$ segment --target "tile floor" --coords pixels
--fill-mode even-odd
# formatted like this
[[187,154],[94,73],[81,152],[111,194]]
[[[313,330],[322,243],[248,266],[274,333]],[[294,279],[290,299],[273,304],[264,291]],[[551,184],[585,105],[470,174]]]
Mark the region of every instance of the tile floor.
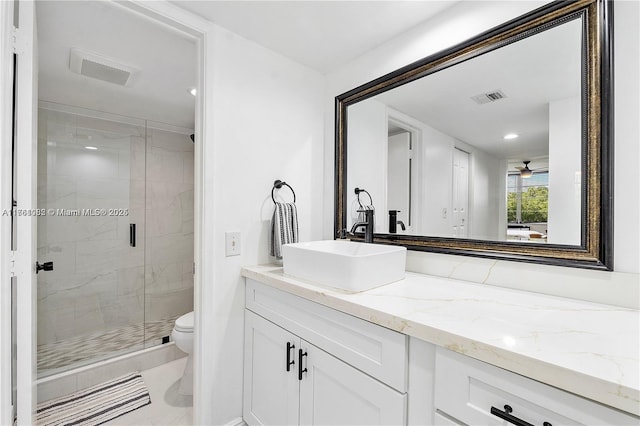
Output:
[[152,426],[160,425],[187,426],[193,424],[193,410],[192,397],[180,395],[177,392],[187,358],[185,357],[142,372],[143,379],[150,392],[151,404],[113,420],[104,425],[117,426]]

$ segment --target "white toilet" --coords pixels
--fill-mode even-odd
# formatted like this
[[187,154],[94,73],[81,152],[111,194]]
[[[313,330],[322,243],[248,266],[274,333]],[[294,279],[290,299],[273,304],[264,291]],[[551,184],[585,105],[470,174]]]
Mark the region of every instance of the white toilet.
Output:
[[171,335],[172,339],[180,350],[188,354],[187,360],[182,379],[181,380],[178,392],[183,395],[193,395],[193,358],[192,360],[193,342],[194,312],[190,312],[176,319]]

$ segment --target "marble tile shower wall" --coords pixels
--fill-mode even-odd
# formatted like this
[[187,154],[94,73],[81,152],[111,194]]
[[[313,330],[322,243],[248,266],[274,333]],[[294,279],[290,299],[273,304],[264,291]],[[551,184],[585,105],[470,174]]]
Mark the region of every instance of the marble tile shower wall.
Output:
[[[186,135],[44,109],[40,109],[39,121],[38,206],[49,213],[38,220],[38,259],[54,261],[54,271],[38,274],[38,345],[45,345],[154,320],[168,319],[192,310],[193,288],[191,265],[193,258],[193,145]],[[87,216],[80,213],[84,209],[129,209],[126,216]],[[137,223],[136,248],[129,245],[129,223]]]
[[175,133],[150,127],[147,132],[146,181],[146,224],[145,301],[146,321],[154,321],[175,317],[193,310],[193,281],[194,213],[194,145],[188,135]]

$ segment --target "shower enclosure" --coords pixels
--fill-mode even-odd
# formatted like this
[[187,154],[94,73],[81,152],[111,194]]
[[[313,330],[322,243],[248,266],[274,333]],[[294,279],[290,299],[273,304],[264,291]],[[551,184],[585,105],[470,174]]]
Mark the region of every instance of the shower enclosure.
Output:
[[42,377],[167,342],[175,319],[193,308],[193,164],[194,147],[190,138],[191,130],[153,122],[42,102],[39,109],[38,132],[38,258],[53,262],[54,270],[38,273],[38,341],[37,362],[38,376]]

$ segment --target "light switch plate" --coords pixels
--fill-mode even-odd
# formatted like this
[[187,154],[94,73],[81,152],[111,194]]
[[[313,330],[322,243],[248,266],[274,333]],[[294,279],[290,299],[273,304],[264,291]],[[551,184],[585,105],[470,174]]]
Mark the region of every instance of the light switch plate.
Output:
[[240,255],[241,251],[240,236],[241,236],[240,232],[225,232],[225,254],[227,257],[232,256]]

